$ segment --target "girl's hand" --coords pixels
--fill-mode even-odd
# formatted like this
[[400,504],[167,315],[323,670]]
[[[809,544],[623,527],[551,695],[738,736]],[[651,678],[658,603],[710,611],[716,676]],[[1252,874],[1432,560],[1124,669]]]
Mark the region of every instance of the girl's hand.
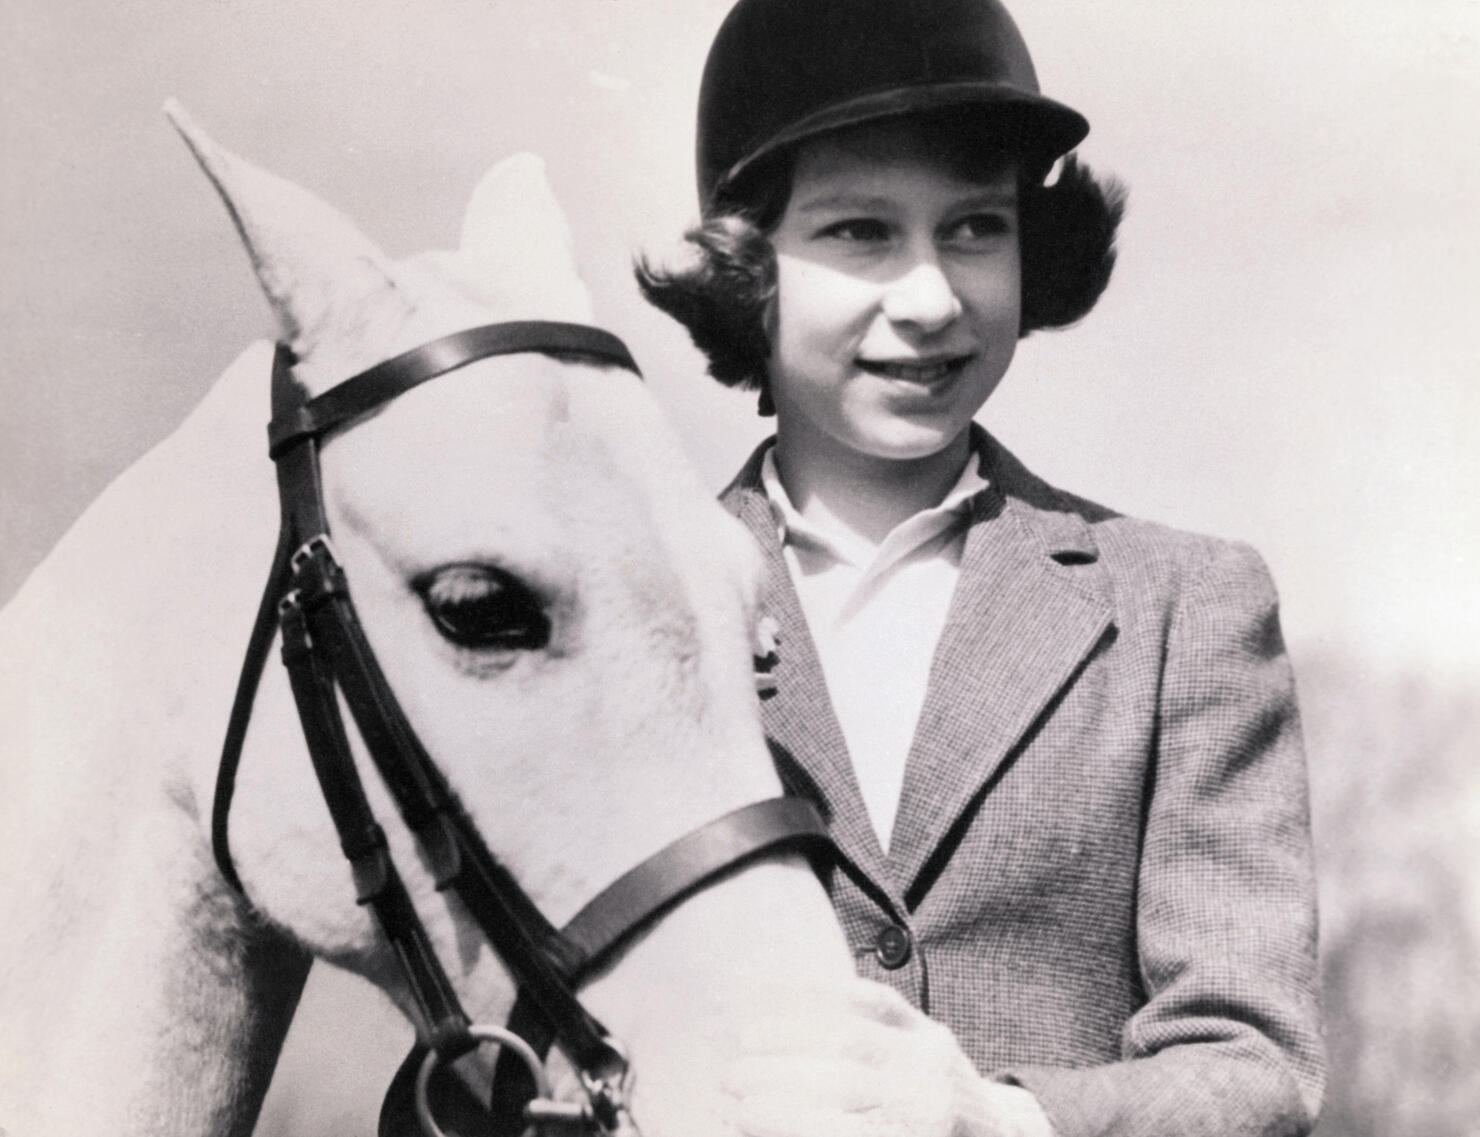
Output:
[[1034,1097],[1026,1090],[981,1079],[948,1028],[923,1015],[891,988],[860,978],[840,987],[800,987],[775,1003],[790,1010],[748,1025],[738,1040],[737,1055],[725,1073],[724,1088],[737,1100],[736,1123],[745,1137],[1052,1137],[1052,1128]]

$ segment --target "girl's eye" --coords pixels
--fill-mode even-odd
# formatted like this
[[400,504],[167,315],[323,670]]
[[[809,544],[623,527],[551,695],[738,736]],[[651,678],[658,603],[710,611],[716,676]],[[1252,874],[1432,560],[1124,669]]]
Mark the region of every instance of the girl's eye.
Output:
[[485,565],[455,565],[436,570],[415,584],[427,612],[440,635],[457,646],[471,650],[529,651],[544,648],[550,640],[551,624],[540,598],[515,576],[503,570]]
[[949,237],[956,240],[981,240],[1005,235],[1011,232],[1012,226],[1008,216],[1000,213],[981,213],[967,216],[954,223],[949,230]]
[[818,235],[853,242],[874,242],[886,240],[889,235],[889,229],[886,223],[880,220],[871,218],[850,218],[831,223],[822,229]]

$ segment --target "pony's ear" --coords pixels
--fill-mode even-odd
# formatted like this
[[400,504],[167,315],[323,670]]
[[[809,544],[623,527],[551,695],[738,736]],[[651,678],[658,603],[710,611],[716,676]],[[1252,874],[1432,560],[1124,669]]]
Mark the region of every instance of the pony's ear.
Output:
[[590,296],[578,273],[568,222],[547,181],[542,158],[522,152],[503,159],[485,174],[472,194],[463,225],[458,258],[465,274],[486,300],[504,318],[536,318],[591,323],[592,311]]
[[307,190],[259,168],[220,146],[192,120],[177,101],[166,101],[163,112],[183,138],[222,199],[248,251],[257,276],[287,340],[302,359],[342,325],[350,329],[363,321],[364,306],[378,295],[394,293],[390,264],[382,251],[344,215]]

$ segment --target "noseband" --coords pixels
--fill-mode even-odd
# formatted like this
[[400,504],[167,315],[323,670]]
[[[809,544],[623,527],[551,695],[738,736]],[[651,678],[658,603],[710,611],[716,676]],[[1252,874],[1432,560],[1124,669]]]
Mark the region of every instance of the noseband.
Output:
[[[428,1051],[415,1080],[418,1116],[429,1136],[439,1133],[424,1096],[431,1069],[489,1040],[504,1041],[485,1133],[517,1132],[529,1121],[574,1120],[606,1134],[636,1134],[625,1095],[629,1069],[622,1050],[574,993],[581,980],[659,915],[739,863],[785,849],[830,850],[823,822],[810,802],[782,797],[745,806],[686,835],[618,878],[562,929],[554,928],[489,849],[400,709],[363,632],[330,535],[322,496],[318,450],[324,436],[426,381],[484,357],[514,353],[571,354],[641,374],[622,341],[603,330],[579,324],[523,321],[486,325],[450,335],[383,362],[311,399],[291,375],[293,353],[280,343],[274,359],[269,451],[276,465],[281,513],[275,558],[251,634],[228,725],[213,803],[212,844],[219,870],[235,889],[244,892],[229,851],[227,825],[237,771],[259,681],[276,632],[313,766],[351,870],[359,903],[370,907],[389,941],[426,1025]],[[452,890],[475,920],[513,978],[518,994],[508,1028],[474,1025],[462,1007],[399,876],[356,769],[338,703],[342,694],[378,771],[433,872],[438,890]],[[550,1101],[537,1066],[553,1041],[579,1074],[588,1099],[578,1106]],[[398,1075],[391,1097],[410,1083]],[[405,1111],[388,1099],[387,1112]]]

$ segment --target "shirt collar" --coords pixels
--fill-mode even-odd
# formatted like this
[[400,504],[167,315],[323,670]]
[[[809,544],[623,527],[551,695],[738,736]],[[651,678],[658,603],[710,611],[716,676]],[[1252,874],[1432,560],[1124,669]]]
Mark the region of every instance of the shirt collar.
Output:
[[782,543],[803,544],[826,553],[835,560],[861,567],[878,560],[896,561],[947,529],[968,511],[968,502],[990,484],[980,471],[987,465],[974,447],[956,482],[939,504],[920,511],[901,522],[889,532],[877,548],[856,534],[838,527],[825,527],[808,520],[796,509],[779,477],[772,445],[763,455],[760,472],[761,483],[770,503]]

